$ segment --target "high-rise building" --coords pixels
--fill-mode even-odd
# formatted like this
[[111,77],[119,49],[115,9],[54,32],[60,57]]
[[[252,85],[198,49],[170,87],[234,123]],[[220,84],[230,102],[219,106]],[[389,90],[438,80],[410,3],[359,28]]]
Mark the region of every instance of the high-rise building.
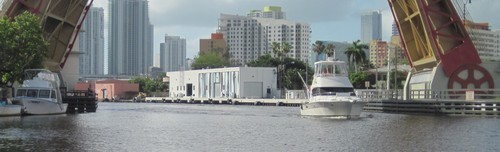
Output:
[[393,21],[392,28],[392,35],[394,36],[395,35],[399,35],[399,30],[397,26],[395,21]]
[[81,54],[80,57],[79,71],[81,75],[100,75],[104,74],[104,9],[102,8],[91,7],[84,22],[79,35],[79,45]]
[[492,31],[489,27],[489,23],[475,23],[471,21],[465,20],[464,23],[467,29],[470,34],[470,37],[482,61],[500,61],[500,30],[496,30]]
[[200,39],[200,43],[199,45],[200,49],[200,53],[212,52],[214,51],[220,54],[221,55],[228,53],[228,47],[226,42],[223,37],[223,34],[221,33],[212,33],[210,39]]
[[108,52],[109,50],[108,59],[108,66],[109,74],[114,75],[146,75],[149,67],[153,65],[153,25],[150,23],[148,11],[148,0],[109,0],[109,24]]
[[382,16],[380,11],[369,11],[371,12],[366,12],[361,15],[361,42],[365,44],[369,44],[373,40],[381,40],[382,36]]
[[160,61],[161,57],[160,59],[160,53],[155,53],[154,58],[154,67],[160,67]]
[[230,63],[234,65],[244,65],[249,62],[255,60],[260,56],[267,54],[274,54],[271,45],[274,41],[280,44],[287,42],[293,47],[286,56],[304,61],[307,61],[309,57],[311,27],[306,23],[296,22],[282,19],[255,17],[242,16],[236,15],[220,14],[218,32],[223,34],[229,48]]
[[370,44],[370,63],[371,63],[377,67],[382,67],[387,65],[388,57],[388,45],[386,41],[378,40],[372,40]]
[[171,36],[165,35],[165,42],[160,44],[160,69],[161,67],[164,72],[170,72],[175,71],[186,70],[186,39],[181,38],[178,36]]
[[408,64],[408,60],[406,56],[404,48],[402,46],[401,37],[398,35],[393,35],[392,34],[391,39],[388,44],[388,49],[390,49],[389,54],[390,52],[389,56],[391,61],[391,63],[404,64]]
[[282,8],[278,6],[265,6],[263,10],[252,10],[246,15],[249,17],[265,18],[280,19],[286,19],[286,13],[282,11]]

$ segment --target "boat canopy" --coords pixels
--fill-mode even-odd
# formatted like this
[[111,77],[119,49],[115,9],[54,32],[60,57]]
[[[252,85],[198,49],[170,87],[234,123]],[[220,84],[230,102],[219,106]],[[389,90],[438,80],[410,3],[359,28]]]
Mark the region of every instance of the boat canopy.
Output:
[[[39,85],[48,86],[42,81],[45,81],[50,84],[52,85],[52,87],[58,88],[60,85],[60,80],[58,75],[46,69],[28,69],[24,71],[25,80],[23,83],[23,87],[31,87],[35,86],[40,87]],[[31,81],[32,82],[27,82],[27,81]]]
[[315,63],[315,75],[318,76],[348,76],[347,69],[344,61],[321,61]]

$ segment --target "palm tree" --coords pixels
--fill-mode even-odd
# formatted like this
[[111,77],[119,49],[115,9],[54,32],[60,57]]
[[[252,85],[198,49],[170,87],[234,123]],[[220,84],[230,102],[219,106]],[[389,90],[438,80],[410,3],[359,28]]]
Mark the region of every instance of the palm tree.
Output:
[[272,46],[274,56],[279,58],[281,60],[283,56],[286,57],[287,57],[287,54],[291,51],[292,47],[289,43],[285,42],[282,43],[274,42],[271,44],[271,48]]
[[360,40],[358,40],[353,42],[352,46],[348,47],[346,52],[344,52],[347,56],[349,64],[354,64],[355,71],[358,72],[358,64],[361,64],[366,61],[366,55],[364,51],[364,49],[368,49],[369,47],[368,45],[360,43]]
[[329,57],[334,57],[335,51],[335,47],[332,43],[328,43],[330,44],[327,44],[325,51],[325,52],[328,58]]
[[280,44],[277,42],[272,42],[271,47],[273,51],[274,56],[277,57],[279,56],[279,52],[281,48]]
[[316,54],[316,60],[320,60],[318,59],[319,57],[319,55],[325,51],[325,46],[324,46],[322,41],[316,41],[313,45],[313,50]]
[[288,57],[288,53],[291,51],[292,47],[289,43],[285,42],[283,42],[281,48],[282,49],[281,52],[285,55],[283,56]]

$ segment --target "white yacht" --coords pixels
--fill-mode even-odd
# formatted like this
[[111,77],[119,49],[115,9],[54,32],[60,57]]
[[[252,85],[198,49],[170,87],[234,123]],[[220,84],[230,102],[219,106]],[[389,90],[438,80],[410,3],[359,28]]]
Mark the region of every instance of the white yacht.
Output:
[[62,103],[62,98],[61,93],[59,89],[60,83],[58,75],[47,70],[43,69],[32,69],[28,70],[25,70],[25,79],[21,87],[15,89],[15,96],[12,101],[13,104],[21,105],[23,114],[35,115],[52,114],[61,114],[65,113],[67,108],[67,104]]
[[321,61],[315,62],[315,71],[313,81],[311,87],[308,91],[309,100],[301,105],[301,115],[306,116],[336,117],[343,118],[358,118],[360,115],[364,106],[367,102],[362,100],[355,95],[353,87],[349,80],[345,62],[341,61],[333,61],[330,57],[325,61]]

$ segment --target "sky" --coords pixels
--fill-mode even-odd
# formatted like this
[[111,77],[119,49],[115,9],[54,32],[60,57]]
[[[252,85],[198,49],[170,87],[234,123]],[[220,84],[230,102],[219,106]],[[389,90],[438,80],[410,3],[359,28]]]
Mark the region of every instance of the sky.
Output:
[[[391,30],[393,19],[387,0],[149,0],[149,14],[151,23],[154,25],[154,49],[155,53],[159,53],[159,46],[164,40],[164,35],[179,36],[186,39],[187,43],[187,58],[192,58],[198,53],[199,47],[199,39],[206,39],[210,38],[210,34],[216,32],[219,17],[221,13],[230,14],[246,15],[250,10],[261,9],[265,6],[281,6],[283,11],[285,11],[288,20],[303,22],[308,22],[311,26],[311,43],[317,40],[321,40],[345,42],[351,42],[360,39],[360,17],[363,12],[375,10],[380,10],[382,13],[382,40],[390,40]],[[491,29],[500,29],[500,19],[493,16],[500,13],[500,0],[472,0],[472,3],[467,4],[467,8],[475,22],[490,22]],[[107,14],[107,0],[95,0],[93,7],[103,7],[105,10],[105,23],[107,24],[108,12]],[[105,35],[107,35],[107,25],[105,25]],[[456,0],[459,1],[469,1],[467,0]]]

